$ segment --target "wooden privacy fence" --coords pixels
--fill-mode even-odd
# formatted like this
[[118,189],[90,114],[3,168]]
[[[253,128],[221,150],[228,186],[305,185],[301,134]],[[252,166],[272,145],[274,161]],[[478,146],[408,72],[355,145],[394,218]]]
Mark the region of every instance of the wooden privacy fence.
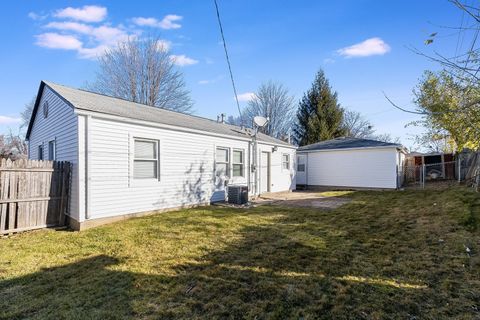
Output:
[[65,225],[65,215],[68,205],[71,166],[69,162],[26,160],[19,160],[15,161],[0,159],[0,235],[5,234],[48,227],[61,226]]

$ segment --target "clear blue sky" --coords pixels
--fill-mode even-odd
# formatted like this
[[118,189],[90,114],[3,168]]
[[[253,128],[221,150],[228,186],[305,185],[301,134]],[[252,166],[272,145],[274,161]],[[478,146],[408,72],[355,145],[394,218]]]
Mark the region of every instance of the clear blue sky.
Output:
[[[460,26],[461,12],[446,0],[402,1],[246,1],[218,0],[238,91],[244,97],[255,91],[261,82],[271,80],[283,83],[298,100],[309,87],[317,70],[324,69],[343,106],[362,112],[375,126],[378,132],[401,137],[404,144],[411,145],[407,135],[414,130],[403,125],[418,118],[393,109],[383,97],[382,90],[399,104],[412,107],[412,89],[425,69],[439,69],[437,65],[411,52],[406,46],[413,46],[430,53],[434,49],[449,55],[459,39],[451,30],[440,28],[436,25]],[[24,106],[36,93],[40,80],[44,79],[79,88],[94,78],[96,68],[95,53],[126,35],[137,34],[155,34],[166,40],[177,59],[195,103],[196,114],[213,118],[221,112],[237,115],[214,9],[213,1],[171,1],[142,2],[96,1],[10,1],[3,3],[0,24],[2,47],[0,54],[1,72],[0,133],[18,126],[17,119]],[[423,43],[431,32],[439,32],[436,42],[427,48]]]

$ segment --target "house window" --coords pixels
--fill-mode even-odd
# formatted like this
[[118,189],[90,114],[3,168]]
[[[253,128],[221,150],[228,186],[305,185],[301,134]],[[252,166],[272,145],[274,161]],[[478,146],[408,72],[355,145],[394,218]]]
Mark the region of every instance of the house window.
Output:
[[290,155],[288,154],[282,154],[282,168],[286,170],[289,170],[290,168]]
[[49,141],[48,146],[48,159],[52,161],[55,160],[56,160],[56,145],[55,140],[51,140],[53,141]]
[[41,146],[38,146],[38,160],[43,160],[43,145],[39,145]]
[[44,105],[42,106],[44,118],[47,118],[48,117],[49,107],[48,101],[46,101],[42,104]]
[[229,149],[227,148],[218,147],[217,149],[216,147],[216,156],[215,160],[216,164],[216,175],[219,176],[229,176]]
[[298,163],[297,167],[297,171],[300,172],[304,172],[305,170],[305,164],[302,164]]
[[158,179],[159,175],[158,174],[159,163],[158,140],[134,139],[134,148],[133,171],[133,175],[134,179]]
[[233,150],[233,177],[243,177],[244,175],[244,151],[242,150]]

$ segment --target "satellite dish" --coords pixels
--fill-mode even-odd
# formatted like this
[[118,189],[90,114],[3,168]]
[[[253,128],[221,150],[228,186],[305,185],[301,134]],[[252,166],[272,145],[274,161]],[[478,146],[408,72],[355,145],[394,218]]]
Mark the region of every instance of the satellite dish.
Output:
[[267,124],[268,120],[267,118],[260,116],[255,116],[254,119],[254,123],[259,127],[263,127]]

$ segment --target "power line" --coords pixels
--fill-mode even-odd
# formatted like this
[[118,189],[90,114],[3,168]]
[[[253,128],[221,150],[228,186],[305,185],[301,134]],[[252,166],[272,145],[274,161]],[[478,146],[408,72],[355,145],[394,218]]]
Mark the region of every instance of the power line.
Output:
[[[459,31],[457,40],[455,52],[455,56],[457,56],[459,48],[460,39],[462,36],[462,31],[463,30]],[[460,28],[463,28],[465,12],[466,11],[462,11],[462,14]]]
[[219,11],[217,0],[214,0],[216,11],[217,18],[223,43],[224,50],[231,80],[234,93],[238,111],[239,113],[241,123],[243,124],[243,120],[241,111],[238,99],[237,92],[233,75],[230,61],[229,57],[226,43],[223,29]]

